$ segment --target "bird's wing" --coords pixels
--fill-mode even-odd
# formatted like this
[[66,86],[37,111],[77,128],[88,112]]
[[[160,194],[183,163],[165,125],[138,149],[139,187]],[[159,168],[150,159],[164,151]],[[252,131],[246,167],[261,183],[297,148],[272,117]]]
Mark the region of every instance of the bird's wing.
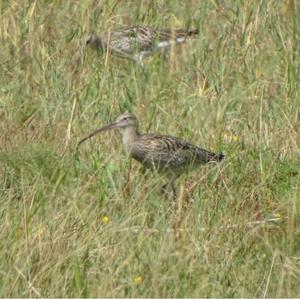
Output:
[[158,40],[161,41],[174,40],[182,38],[186,39],[187,38],[198,34],[198,30],[194,30],[176,29],[166,29],[162,30],[157,30],[156,33],[157,31]]
[[115,30],[106,34],[103,38],[106,44],[113,50],[120,50],[128,54],[132,54],[136,51],[146,51],[151,49],[154,41],[156,38],[157,32],[153,29],[148,27],[136,26],[137,27],[120,28],[122,29]]
[[149,27],[139,26],[123,28],[113,31],[109,33],[104,37],[104,41],[109,44],[112,49],[120,49],[128,54],[132,54],[132,52],[137,51],[147,51],[158,48],[164,48],[169,46],[175,42],[176,43],[184,42],[188,36],[192,36],[198,34],[198,30],[189,30],[180,29],[176,30],[168,29],[162,30]]
[[143,160],[145,156],[146,157],[155,163],[160,164],[168,164],[175,167],[185,166],[191,163],[199,164],[203,164],[212,161],[217,161],[218,154],[212,153],[194,145],[184,140],[175,137],[169,136],[150,134],[146,134],[141,136],[138,140],[136,145],[139,161]]

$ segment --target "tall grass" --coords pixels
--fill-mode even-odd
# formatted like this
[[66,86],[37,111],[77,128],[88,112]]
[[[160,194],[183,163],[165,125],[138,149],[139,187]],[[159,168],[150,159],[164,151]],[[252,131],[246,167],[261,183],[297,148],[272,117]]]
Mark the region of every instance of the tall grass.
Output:
[[[0,297],[7,297],[118,297],[253,297],[277,297],[300,296],[299,166],[299,94],[300,4],[296,1],[80,1],[4,1],[0,3],[0,196],[1,200],[0,279]],[[177,180],[178,198],[173,202],[160,196],[159,189],[163,179],[154,174],[143,174],[139,165],[128,160],[122,149],[118,134],[106,133],[91,140],[77,150],[75,145],[82,136],[128,110],[139,116],[141,130],[165,133],[185,138],[208,149],[226,152],[226,161],[219,167],[205,167]],[[168,58],[157,55],[148,59],[144,70],[128,61],[108,56],[101,57],[84,46],[84,36],[93,31],[99,33],[119,25],[143,24],[157,27],[200,28],[200,37],[173,51]],[[275,216],[283,221],[276,225],[244,226],[249,222]]]

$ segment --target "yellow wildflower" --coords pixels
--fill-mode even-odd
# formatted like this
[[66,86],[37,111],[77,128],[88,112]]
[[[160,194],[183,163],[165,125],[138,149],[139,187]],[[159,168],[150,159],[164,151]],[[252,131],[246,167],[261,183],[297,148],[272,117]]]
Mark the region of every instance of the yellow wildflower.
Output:
[[140,285],[141,284],[143,280],[141,276],[140,275],[136,275],[133,280],[134,284],[136,285]]
[[238,142],[240,140],[239,136],[235,135],[232,135],[231,138],[233,142]]
[[280,213],[276,213],[272,216],[274,216],[274,218],[278,219],[282,219],[282,215]]
[[227,142],[238,142],[240,141],[240,137],[236,135],[232,134],[228,135],[230,134],[225,134],[224,136],[224,140]]
[[111,222],[108,216],[107,215],[103,215],[105,216],[102,216],[101,221],[104,223],[111,223]]

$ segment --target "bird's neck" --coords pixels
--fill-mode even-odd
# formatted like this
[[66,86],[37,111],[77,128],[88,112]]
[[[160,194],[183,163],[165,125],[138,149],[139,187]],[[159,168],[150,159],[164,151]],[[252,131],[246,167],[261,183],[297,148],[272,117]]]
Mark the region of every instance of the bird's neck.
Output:
[[129,153],[131,153],[132,148],[134,144],[134,143],[138,137],[139,134],[137,128],[132,126],[131,126],[124,129],[123,128],[122,137],[123,144],[125,148],[125,150]]

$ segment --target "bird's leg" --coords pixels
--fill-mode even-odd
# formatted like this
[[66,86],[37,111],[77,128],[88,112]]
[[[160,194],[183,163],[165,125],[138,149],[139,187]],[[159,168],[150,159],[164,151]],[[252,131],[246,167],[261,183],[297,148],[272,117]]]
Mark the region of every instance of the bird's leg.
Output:
[[176,191],[175,182],[176,178],[172,180],[170,184],[172,189],[172,193],[174,193],[172,195],[175,200],[176,196]]
[[[161,187],[161,194],[167,195],[171,195],[171,196],[174,200],[176,197],[176,190],[175,183],[176,177],[174,177]],[[171,194],[168,190],[169,185],[171,188],[171,192],[172,190]]]
[[166,60],[168,60],[170,58],[170,54],[171,52],[169,47],[165,48],[163,48],[161,52],[162,57]]
[[167,189],[168,183],[164,184],[161,188],[161,193],[162,195],[166,195],[167,193]]
[[139,53],[136,53],[133,58],[134,61],[143,69],[144,69],[144,65],[143,60],[145,56],[145,53],[143,52]]
[[138,60],[137,63],[141,69],[144,69],[144,64],[142,60]]
[[132,162],[130,159],[130,163],[128,173],[126,178],[126,182],[123,188],[123,192],[124,194],[129,195],[130,193],[130,177],[132,166]]

